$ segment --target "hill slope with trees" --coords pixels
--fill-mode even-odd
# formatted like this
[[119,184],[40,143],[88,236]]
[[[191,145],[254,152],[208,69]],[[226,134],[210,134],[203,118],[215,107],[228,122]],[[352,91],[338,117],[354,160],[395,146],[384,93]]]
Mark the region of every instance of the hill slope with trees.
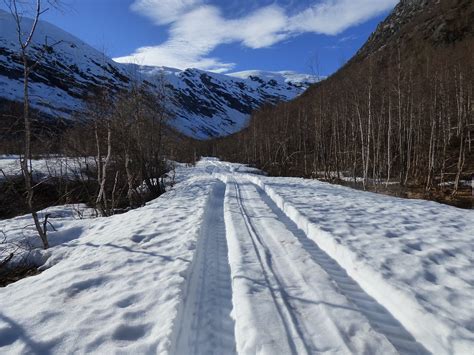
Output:
[[473,144],[474,140],[474,30],[473,26],[474,4],[468,0],[427,1],[417,0],[400,2],[386,20],[382,22],[357,54],[341,69],[323,82],[314,85],[300,97],[290,102],[263,108],[254,114],[248,128],[230,138],[216,142],[214,148],[223,158],[253,164],[273,174],[312,177],[324,177],[328,179],[361,181],[364,188],[375,182],[422,188],[427,191],[451,185],[449,193],[456,194],[464,179],[469,179],[474,170]]

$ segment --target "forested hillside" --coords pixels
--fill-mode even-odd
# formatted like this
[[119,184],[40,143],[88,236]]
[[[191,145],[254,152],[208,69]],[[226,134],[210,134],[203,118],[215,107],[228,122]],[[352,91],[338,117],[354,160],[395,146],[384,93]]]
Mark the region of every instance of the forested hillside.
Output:
[[365,187],[372,182],[387,182],[424,187],[428,190],[451,183],[453,194],[457,191],[461,181],[474,173],[474,38],[473,33],[474,4],[471,0],[417,1],[401,1],[385,21],[381,23],[363,47],[343,68],[323,82],[314,85],[302,96],[291,102],[263,108],[254,114],[247,129],[227,139],[216,142],[214,148],[223,158],[253,164],[277,175],[316,176],[334,179],[359,179]]

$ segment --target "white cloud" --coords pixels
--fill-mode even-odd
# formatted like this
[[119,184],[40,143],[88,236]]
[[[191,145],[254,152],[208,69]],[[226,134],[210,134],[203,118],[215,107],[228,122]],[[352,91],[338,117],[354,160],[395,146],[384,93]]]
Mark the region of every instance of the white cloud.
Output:
[[353,41],[359,38],[357,37],[359,36],[352,34],[347,36],[346,36],[339,39],[338,42],[342,43],[343,42]]
[[288,36],[286,29],[287,21],[287,17],[282,9],[276,6],[269,6],[258,10],[251,15],[241,19],[230,22],[229,30],[234,34],[234,39],[241,42],[244,45],[250,48],[262,48],[270,46],[284,39]]
[[203,2],[200,0],[136,0],[131,6],[132,10],[148,17],[152,19],[156,24],[160,25],[172,23],[178,19],[180,15],[194,8]]
[[293,15],[289,15],[281,6],[273,5],[262,7],[250,14],[236,19],[226,19],[216,6],[206,5],[200,0],[136,0],[132,6],[133,10],[151,18],[158,25],[169,25],[169,38],[161,45],[138,48],[132,55],[115,59],[120,62],[136,62],[148,65],[160,65],[181,68],[195,67],[201,69],[222,72],[230,70],[234,67],[234,63],[224,63],[217,59],[208,56],[220,44],[239,43],[252,49],[268,47],[289,37],[308,32],[330,35],[336,35],[350,27],[362,23],[394,6],[399,0],[322,0]]
[[260,9],[253,14],[249,16],[233,20],[225,20],[219,9],[213,6],[207,6],[203,5],[181,15],[180,19],[171,24],[167,41],[158,46],[144,47],[137,49],[132,55],[114,59],[120,62],[136,62],[148,65],[160,65],[181,68],[195,67],[201,69],[222,72],[230,70],[234,67],[234,63],[224,63],[214,59],[206,56],[219,45],[228,43],[239,42],[248,47],[253,48],[267,47],[279,41],[283,37],[287,36],[279,32],[286,24],[286,16],[280,8],[271,6]]
[[399,0],[327,0],[320,3],[313,5],[290,19],[288,29],[293,32],[301,33],[306,32],[311,32],[329,35],[336,35],[353,26],[362,23],[379,14],[393,7]]

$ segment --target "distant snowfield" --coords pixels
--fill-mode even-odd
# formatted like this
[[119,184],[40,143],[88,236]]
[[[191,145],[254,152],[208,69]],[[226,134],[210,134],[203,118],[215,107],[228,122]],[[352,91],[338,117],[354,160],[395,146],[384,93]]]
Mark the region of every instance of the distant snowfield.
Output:
[[257,70],[249,70],[245,71],[230,73],[226,75],[237,78],[244,79],[249,79],[250,77],[254,77],[261,78],[267,80],[274,80],[278,82],[293,83],[316,83],[318,80],[317,76],[308,74],[303,74],[292,71],[283,71],[273,72]]
[[[46,252],[38,251],[33,256],[43,262],[43,272],[0,289],[0,353],[65,353],[256,354],[326,353],[333,354],[425,354],[468,354],[474,347],[474,212],[426,201],[400,199],[304,179],[265,177],[242,165],[227,163],[208,158],[190,168],[178,167],[178,183],[175,188],[142,208],[109,218],[78,218],[77,212],[84,206],[61,206],[50,209],[57,232],[49,232],[53,247]],[[31,235],[28,216],[0,221],[0,227],[12,241]]]
[[[96,163],[95,157],[78,157],[76,158],[52,155],[47,157],[31,160],[31,167],[36,179],[39,180],[46,180],[50,178],[80,178],[83,173],[87,170],[95,167]],[[19,155],[0,155],[0,182],[6,178],[9,178],[22,175],[21,168],[21,161]]]

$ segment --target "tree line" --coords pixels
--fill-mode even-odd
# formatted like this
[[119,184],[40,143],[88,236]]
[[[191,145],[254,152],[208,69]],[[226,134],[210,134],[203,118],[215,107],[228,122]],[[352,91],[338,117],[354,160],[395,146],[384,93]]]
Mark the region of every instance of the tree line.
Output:
[[[187,139],[168,127],[167,123],[171,118],[165,80],[161,77],[154,78],[153,83],[133,80],[127,89],[115,90],[91,86],[84,109],[67,122],[55,127],[60,120],[54,119],[47,123],[40,113],[30,107],[29,80],[50,45],[45,41],[43,49],[32,55],[30,49],[40,18],[50,7],[59,7],[59,0],[36,0],[29,2],[10,0],[6,3],[15,22],[23,68],[23,102],[19,104],[5,101],[1,103],[7,110],[0,147],[3,153],[18,153],[20,164],[19,173],[9,177],[1,170],[0,193],[3,199],[0,214],[3,208],[14,209],[13,215],[30,212],[37,234],[45,249],[49,247],[48,234],[48,214],[40,216],[38,212],[41,208],[57,204],[85,202],[102,216],[109,216],[127,209],[139,207],[149,200],[157,197],[165,191],[165,183],[173,183],[173,160],[187,161],[192,154]],[[35,158],[45,159],[55,166],[48,173],[46,179],[39,177],[32,165]],[[21,18],[25,11],[32,14],[33,20],[31,26],[26,26]]]
[[212,151],[224,159],[252,164],[272,174],[335,179],[343,177],[362,178],[364,188],[371,183],[384,183],[397,182],[403,186],[409,185],[424,186],[427,191],[449,181],[454,184],[453,194],[457,191],[461,180],[474,172],[474,58],[474,41],[468,40],[445,47],[426,47],[409,54],[398,46],[375,53],[361,61],[351,62],[333,76],[315,85],[299,98],[291,102],[262,108],[253,114],[246,129],[230,137],[212,143]]

